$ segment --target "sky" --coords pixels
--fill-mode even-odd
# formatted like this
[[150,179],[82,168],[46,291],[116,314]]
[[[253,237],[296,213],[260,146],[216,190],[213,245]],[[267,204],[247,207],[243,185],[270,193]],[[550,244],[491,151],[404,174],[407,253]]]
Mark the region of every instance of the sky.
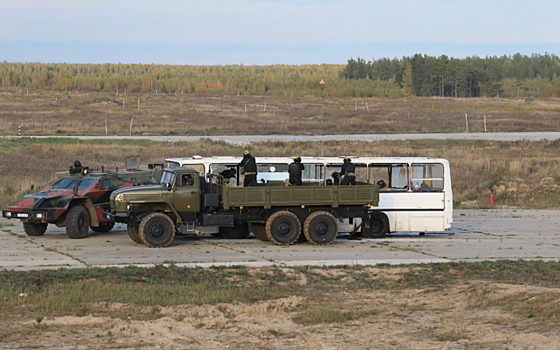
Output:
[[325,0],[209,0],[205,1],[175,0],[95,0],[0,0],[0,61],[37,62],[104,63],[217,64],[296,64],[345,63],[351,57],[361,57],[367,60],[388,57],[412,56],[417,53],[455,57],[544,53],[560,54],[560,1],[542,0],[384,0],[349,0],[345,1]]

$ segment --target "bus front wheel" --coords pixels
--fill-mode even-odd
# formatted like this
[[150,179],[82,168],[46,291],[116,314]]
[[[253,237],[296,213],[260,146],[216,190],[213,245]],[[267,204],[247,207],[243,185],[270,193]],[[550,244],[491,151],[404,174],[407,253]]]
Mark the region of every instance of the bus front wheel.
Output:
[[386,236],[389,231],[389,225],[387,217],[382,213],[372,213],[368,218],[364,218],[362,225],[362,236],[369,238],[382,238],[386,237]]

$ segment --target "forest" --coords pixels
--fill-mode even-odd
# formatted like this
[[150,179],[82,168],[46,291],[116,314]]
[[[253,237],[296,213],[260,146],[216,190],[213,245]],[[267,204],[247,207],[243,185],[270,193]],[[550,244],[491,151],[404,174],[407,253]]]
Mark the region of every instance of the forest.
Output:
[[418,54],[411,57],[374,59],[370,61],[360,58],[350,58],[346,65],[327,64],[248,66],[244,65],[202,66],[147,64],[92,64],[0,62],[0,87],[65,91],[82,91],[162,94],[179,93],[242,95],[376,97],[436,96],[447,97],[560,97],[560,62],[556,54],[542,54],[484,57],[450,58],[444,55],[437,57]]

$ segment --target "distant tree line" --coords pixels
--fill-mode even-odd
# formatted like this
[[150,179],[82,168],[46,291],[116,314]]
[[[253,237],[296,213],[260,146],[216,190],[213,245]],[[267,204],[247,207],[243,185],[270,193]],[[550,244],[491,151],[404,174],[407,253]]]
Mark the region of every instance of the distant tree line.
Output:
[[450,58],[444,55],[437,57],[418,54],[400,59],[383,58],[366,62],[363,58],[349,59],[347,65],[340,73],[342,79],[359,80],[387,81],[397,83],[402,89],[403,95],[457,97],[502,96],[514,97],[520,96],[560,97],[560,62],[558,56],[548,53],[543,55],[535,54],[530,56],[518,54],[512,56],[490,57],[481,58],[475,56],[462,59]]
[[445,56],[435,57],[417,54],[412,57],[394,58],[383,58],[366,62],[363,58],[349,59],[347,64],[244,66],[246,65],[201,66],[142,64],[56,64],[0,62],[0,87],[40,89],[67,91],[71,90],[138,93],[178,93],[269,95],[308,95],[366,97],[441,96],[450,97],[509,96],[560,97],[560,65],[558,56],[551,54],[525,56],[518,54],[510,56],[456,59]]

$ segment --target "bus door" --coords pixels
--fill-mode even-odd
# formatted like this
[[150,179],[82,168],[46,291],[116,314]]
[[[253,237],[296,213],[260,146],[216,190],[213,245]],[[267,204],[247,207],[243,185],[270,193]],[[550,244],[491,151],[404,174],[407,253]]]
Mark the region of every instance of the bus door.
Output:
[[410,225],[410,216],[409,212],[410,194],[408,190],[408,165],[404,163],[373,163],[368,165],[368,172],[369,182],[380,185],[379,207],[374,209],[384,212],[387,217],[390,227],[390,231],[409,231]]
[[411,199],[410,204],[411,208],[410,215],[411,231],[442,231],[445,225],[444,220],[445,199],[444,184],[444,168],[443,164],[437,163],[412,163],[410,169],[410,187]]

